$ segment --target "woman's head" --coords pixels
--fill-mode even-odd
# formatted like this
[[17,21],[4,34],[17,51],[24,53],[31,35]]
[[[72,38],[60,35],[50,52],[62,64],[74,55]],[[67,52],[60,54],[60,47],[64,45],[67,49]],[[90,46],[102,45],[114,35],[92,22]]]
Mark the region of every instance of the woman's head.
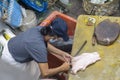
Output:
[[52,26],[48,26],[46,27],[42,27],[42,29],[40,31],[42,35],[47,36],[45,35],[54,36],[56,35],[53,31],[51,27]]
[[57,34],[55,34],[50,26],[46,26],[48,27],[42,27],[40,31],[43,36],[44,36],[45,40],[45,41],[49,41],[51,39],[56,39],[58,37]]
[[66,22],[60,18],[56,18],[55,21],[54,19],[50,26],[44,27],[41,29],[41,34],[45,36],[46,35],[53,36],[62,37],[64,41],[65,41],[69,40],[68,33],[67,35],[68,28]]

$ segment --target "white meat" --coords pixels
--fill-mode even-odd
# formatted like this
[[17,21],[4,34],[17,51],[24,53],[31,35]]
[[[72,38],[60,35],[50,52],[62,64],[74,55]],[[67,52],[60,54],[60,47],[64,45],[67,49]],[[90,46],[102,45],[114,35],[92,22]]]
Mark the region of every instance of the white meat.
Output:
[[72,63],[72,67],[71,71],[74,75],[75,74],[80,70],[85,70],[88,65],[92,64],[101,59],[98,53],[96,52],[92,52],[94,53],[84,53],[78,56],[74,57],[73,58],[71,62]]

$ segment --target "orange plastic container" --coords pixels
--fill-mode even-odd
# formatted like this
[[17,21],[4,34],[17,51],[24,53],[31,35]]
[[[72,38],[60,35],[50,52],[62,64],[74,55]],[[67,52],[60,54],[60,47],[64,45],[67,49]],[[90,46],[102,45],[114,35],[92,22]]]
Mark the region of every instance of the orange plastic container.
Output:
[[[64,14],[57,11],[55,11],[51,13],[40,25],[41,26],[48,26],[55,18],[59,17],[66,21],[66,22],[68,26],[68,35],[70,36],[74,36],[74,34],[76,26],[76,20],[73,18],[69,16]],[[62,57],[51,53],[52,54],[48,54],[48,63],[50,68],[54,68],[60,66],[64,61],[64,59]],[[67,72],[65,72],[61,74],[56,74],[55,77],[57,77],[58,80],[67,80],[65,74],[67,74]]]

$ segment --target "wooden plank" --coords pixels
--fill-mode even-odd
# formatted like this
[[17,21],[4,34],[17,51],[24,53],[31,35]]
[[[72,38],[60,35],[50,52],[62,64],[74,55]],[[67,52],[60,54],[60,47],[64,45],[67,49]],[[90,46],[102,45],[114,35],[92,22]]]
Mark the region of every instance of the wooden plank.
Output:
[[119,43],[120,37],[118,37],[118,39],[114,42],[115,43],[109,46],[105,46],[99,45],[98,44],[94,46],[92,46],[92,37],[94,29],[94,26],[87,26],[86,24],[86,20],[90,17],[95,18],[96,20],[96,25],[105,19],[109,19],[114,22],[118,22],[120,25],[120,17],[116,17],[100,16],[96,16],[84,15],[80,15],[77,20],[77,23],[74,37],[74,41],[72,51],[72,55],[74,56],[77,51],[78,51],[79,47],[83,44],[86,39],[87,41],[86,47],[85,45],[84,47],[79,54],[81,54],[85,52],[98,52],[100,54],[101,60],[97,62],[96,63],[89,66],[84,70],[86,71],[79,71],[77,75],[77,76],[70,74],[69,75],[69,80],[120,80],[120,75],[119,77],[120,73],[120,41]]

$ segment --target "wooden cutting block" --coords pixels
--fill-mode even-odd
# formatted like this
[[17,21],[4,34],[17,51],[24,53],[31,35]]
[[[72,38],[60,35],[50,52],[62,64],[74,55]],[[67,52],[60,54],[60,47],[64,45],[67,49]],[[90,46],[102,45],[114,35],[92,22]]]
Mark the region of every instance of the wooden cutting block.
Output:
[[96,39],[98,44],[106,45],[110,45],[111,44],[118,38],[120,29],[119,24],[116,22],[112,22],[108,19],[103,20],[105,21],[100,22],[96,28],[95,27],[95,31]]

